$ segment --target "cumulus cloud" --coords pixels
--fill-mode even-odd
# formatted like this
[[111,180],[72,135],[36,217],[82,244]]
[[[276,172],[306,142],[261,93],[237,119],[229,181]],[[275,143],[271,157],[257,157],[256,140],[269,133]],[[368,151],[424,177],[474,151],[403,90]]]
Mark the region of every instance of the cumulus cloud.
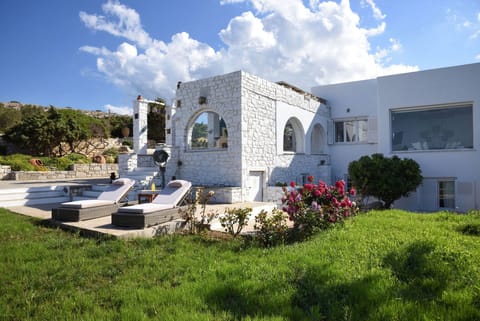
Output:
[[188,81],[241,69],[273,81],[283,80],[308,90],[315,85],[370,78],[382,75],[417,70],[416,66],[396,65],[390,64],[390,54],[401,49],[400,41],[392,38],[385,48],[371,48],[369,38],[384,34],[386,27],[385,16],[373,0],[365,0],[378,24],[372,28],[363,28],[360,24],[360,16],[351,9],[349,0],[343,0],[339,3],[331,1],[311,0],[307,6],[302,0],[279,1],[275,0],[221,0],[219,4],[226,5],[243,2],[250,5],[253,11],[247,11],[232,19],[218,34],[224,45],[221,49],[215,50],[209,45],[193,39],[186,31],[175,34],[167,41],[153,38],[142,28],[140,14],[118,2],[110,0],[101,7],[105,15],[80,13],[80,18],[87,28],[108,33],[125,40],[115,49],[85,45],[79,49],[97,57],[97,69],[107,80],[124,89],[133,96],[140,93],[151,99],[158,97],[173,99],[177,81]]

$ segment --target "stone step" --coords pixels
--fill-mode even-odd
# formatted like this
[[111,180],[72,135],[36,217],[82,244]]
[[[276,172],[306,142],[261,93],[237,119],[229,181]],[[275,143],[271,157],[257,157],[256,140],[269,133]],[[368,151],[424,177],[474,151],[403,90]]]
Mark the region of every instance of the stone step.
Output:
[[23,199],[18,199],[7,201],[1,201],[0,203],[0,207],[8,208],[18,206],[36,205],[43,204],[58,203],[67,202],[70,200],[68,196],[63,196],[61,197],[47,197],[41,198],[27,199],[29,198]]

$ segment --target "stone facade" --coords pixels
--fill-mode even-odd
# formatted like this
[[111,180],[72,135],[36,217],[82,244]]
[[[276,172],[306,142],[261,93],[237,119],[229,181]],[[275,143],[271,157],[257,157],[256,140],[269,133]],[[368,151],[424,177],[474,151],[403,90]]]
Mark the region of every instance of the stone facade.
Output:
[[[171,155],[167,164],[166,176],[190,180],[194,185],[226,187],[238,187],[242,191],[238,201],[267,200],[270,196],[267,187],[276,183],[302,180],[309,174],[330,183],[330,170],[326,134],[319,142],[324,145],[321,153],[312,154],[311,140],[312,128],[317,124],[326,132],[330,111],[324,100],[292,87],[273,83],[242,71],[228,74],[180,84],[176,94],[176,105],[170,109],[167,118],[166,147]],[[225,122],[227,137],[216,136],[225,139],[223,148],[219,145],[198,149],[192,147],[192,131],[197,118],[205,113],[215,114]],[[298,150],[291,152],[285,152],[283,146],[285,124],[293,119],[298,125]],[[209,127],[209,134],[217,129]]]

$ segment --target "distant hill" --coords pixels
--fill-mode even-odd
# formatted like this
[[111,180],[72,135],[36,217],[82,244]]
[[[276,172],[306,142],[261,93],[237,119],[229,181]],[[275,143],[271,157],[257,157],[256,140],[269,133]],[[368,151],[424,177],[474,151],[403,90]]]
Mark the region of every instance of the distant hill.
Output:
[[[104,118],[108,117],[112,115],[120,115],[115,113],[110,112],[106,112],[99,110],[88,110],[78,109],[70,107],[60,107],[54,106],[55,108],[60,109],[72,109],[77,110],[83,113],[92,117],[99,118]],[[49,106],[44,106],[33,104],[24,104],[18,101],[11,101],[7,102],[0,102],[0,106],[2,103],[4,107],[11,108],[18,110],[24,105],[28,105],[35,106],[41,108],[47,109],[51,107]]]

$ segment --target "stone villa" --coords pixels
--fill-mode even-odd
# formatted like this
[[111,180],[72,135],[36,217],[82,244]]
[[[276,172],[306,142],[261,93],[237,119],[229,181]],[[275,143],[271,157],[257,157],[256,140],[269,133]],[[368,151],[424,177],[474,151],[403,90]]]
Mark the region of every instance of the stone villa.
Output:
[[[480,108],[480,63],[381,77],[375,79],[316,87],[307,92],[283,82],[274,83],[242,71],[178,84],[175,102],[167,111],[166,144],[156,147],[170,154],[164,170],[166,179],[173,177],[189,180],[195,185],[216,187],[226,202],[257,201],[270,201],[278,199],[278,189],[274,185],[294,180],[301,185],[309,174],[328,183],[338,179],[348,180],[348,164],[362,156],[377,153],[415,159],[420,164],[424,178],[423,184],[410,197],[397,201],[393,206],[413,210],[432,211],[442,209],[466,211],[480,206]],[[136,100],[134,104],[134,153],[120,157],[120,171],[125,175],[139,167],[151,166],[151,156],[146,156],[146,130],[147,100]]]

